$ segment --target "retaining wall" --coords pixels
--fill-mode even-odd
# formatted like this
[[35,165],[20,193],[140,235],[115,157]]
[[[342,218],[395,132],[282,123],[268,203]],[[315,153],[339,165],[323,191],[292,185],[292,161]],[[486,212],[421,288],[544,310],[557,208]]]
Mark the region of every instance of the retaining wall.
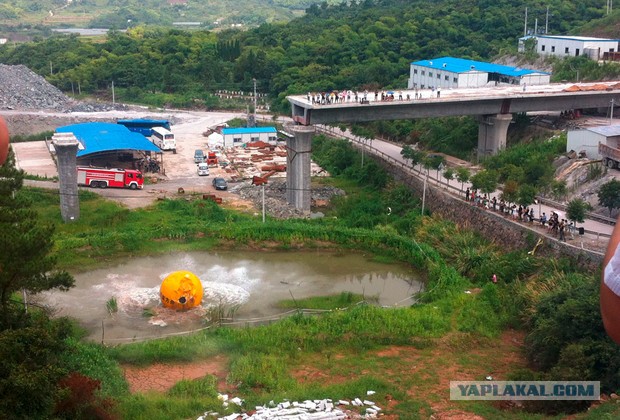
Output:
[[[462,198],[458,198],[427,182],[425,203],[425,207],[435,213],[464,227],[470,228],[481,233],[484,237],[502,246],[508,250],[528,249],[532,251],[539,239],[543,241],[536,250],[536,254],[552,257],[567,257],[574,261],[578,266],[593,270],[600,268],[603,260],[603,254],[593,251],[587,250],[542,234],[535,229],[524,224],[515,222],[497,213],[471,205]],[[372,158],[383,167],[397,180],[403,183],[413,190],[418,198],[423,196],[424,180],[413,175],[401,166],[393,164],[377,157]]]

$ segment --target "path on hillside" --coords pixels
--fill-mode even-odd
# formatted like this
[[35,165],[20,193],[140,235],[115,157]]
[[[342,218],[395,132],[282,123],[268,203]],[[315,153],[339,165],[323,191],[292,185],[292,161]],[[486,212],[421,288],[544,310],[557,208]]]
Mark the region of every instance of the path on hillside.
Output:
[[[464,190],[471,187],[471,183],[467,182],[461,187],[460,182],[453,180],[450,184],[444,179],[442,170],[432,170],[428,171],[420,164],[413,166],[401,156],[402,146],[380,139],[366,140],[354,135],[348,129],[344,132],[338,128],[327,126],[317,125],[318,130],[336,137],[342,137],[354,142],[364,151],[399,164],[408,169],[410,174],[422,179],[426,177],[429,184],[443,189],[454,195],[458,196],[464,200],[465,196]],[[584,223],[577,223],[577,230],[571,235],[567,230],[566,237],[568,242],[575,246],[591,250],[603,254],[614,226],[591,219],[585,219]],[[546,204],[539,203],[529,206],[535,210],[535,220],[538,220],[543,212],[549,218],[552,212],[559,213],[560,219],[565,218],[565,210]],[[526,224],[534,227],[551,238],[556,238],[536,221],[532,224]],[[497,190],[490,194],[489,198],[495,197],[499,199],[501,191]],[[584,235],[579,235],[578,227],[584,228]]]

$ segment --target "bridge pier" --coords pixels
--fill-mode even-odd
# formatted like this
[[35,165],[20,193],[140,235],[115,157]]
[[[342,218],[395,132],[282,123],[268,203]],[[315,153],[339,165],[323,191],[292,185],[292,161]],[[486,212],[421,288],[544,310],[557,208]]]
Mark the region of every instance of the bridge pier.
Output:
[[479,157],[497,154],[501,150],[506,149],[506,142],[508,127],[512,119],[512,114],[497,114],[495,115],[482,115],[478,117],[479,126],[478,141],[477,156]]
[[315,128],[314,126],[287,125],[285,129],[295,136],[287,139],[287,190],[286,195],[288,204],[292,205],[296,208],[309,212],[311,207],[311,179],[310,175],[311,151],[311,143]]
[[77,181],[76,158],[79,143],[73,133],[57,133],[53,135],[52,140],[56,154],[57,163],[59,178],[60,204],[61,216],[64,222],[71,222],[75,221],[79,218],[80,212]]

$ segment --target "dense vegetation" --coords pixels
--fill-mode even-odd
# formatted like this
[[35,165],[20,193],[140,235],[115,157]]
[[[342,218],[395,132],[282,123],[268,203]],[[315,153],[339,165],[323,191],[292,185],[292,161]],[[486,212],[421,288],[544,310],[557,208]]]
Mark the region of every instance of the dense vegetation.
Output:
[[[167,1],[149,0],[76,0],[69,2],[62,0],[16,0],[12,1],[0,1],[0,20],[6,23],[6,28],[15,25],[19,22],[29,22],[41,27],[56,25],[122,29],[146,24],[171,26],[175,22],[198,22],[200,26],[209,28],[226,27],[235,24],[252,27],[267,22],[291,20],[314,2],[310,0],[275,0],[271,1],[249,0],[230,2],[215,2],[191,1],[175,4]],[[49,16],[51,10],[54,16]]]
[[[548,4],[553,14],[549,29],[554,33],[564,33],[604,14],[603,5],[592,0],[576,3],[559,0],[550,2],[449,0],[436,1],[368,0],[350,3],[311,5],[304,16],[286,24],[266,24],[250,31],[192,32],[136,27],[125,33],[113,33],[104,42],[96,43],[70,37],[58,38],[15,46],[6,45],[0,49],[0,61],[9,64],[22,63],[46,77],[66,92],[79,85],[82,92],[92,93],[107,87],[114,81],[120,100],[145,100],[160,105],[151,95],[173,95],[169,99],[175,104],[189,106],[198,104],[217,105],[210,97],[217,89],[249,91],[255,77],[260,92],[269,93],[279,111],[288,112],[285,95],[336,89],[399,87],[405,86],[411,60],[448,55],[478,59],[489,59],[503,51],[514,51],[517,39],[522,33],[524,8],[528,5],[531,18],[541,15]],[[52,61],[54,74],[49,74]]]

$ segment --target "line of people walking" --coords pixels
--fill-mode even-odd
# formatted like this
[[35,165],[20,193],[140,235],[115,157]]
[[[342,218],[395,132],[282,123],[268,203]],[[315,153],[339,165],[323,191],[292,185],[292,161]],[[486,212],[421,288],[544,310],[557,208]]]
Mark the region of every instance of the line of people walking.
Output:
[[536,218],[534,208],[509,203],[502,199],[499,200],[495,197],[489,198],[488,194],[480,194],[477,190],[473,189],[467,188],[465,192],[465,200],[476,206],[497,212],[514,220],[533,224],[537,222],[548,231],[547,233],[555,236],[561,241],[566,241],[566,232],[570,232],[571,236],[575,233],[575,227],[574,222],[566,220],[553,210],[548,218],[545,211]]

